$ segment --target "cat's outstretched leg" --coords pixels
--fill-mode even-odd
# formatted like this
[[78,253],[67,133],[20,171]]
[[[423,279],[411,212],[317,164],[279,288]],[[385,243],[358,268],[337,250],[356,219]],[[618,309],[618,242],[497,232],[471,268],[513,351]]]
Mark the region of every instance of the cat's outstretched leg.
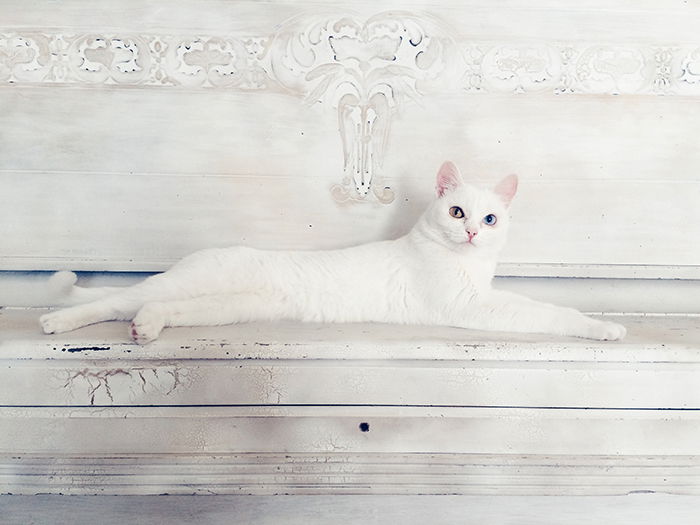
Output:
[[297,318],[298,314],[293,304],[285,296],[268,293],[237,293],[233,294],[210,295],[184,300],[157,302],[149,302],[143,305],[133,319],[130,329],[132,338],[139,344],[145,344],[157,338],[164,327],[201,326],[213,326],[255,321]]
[[40,322],[45,333],[61,333],[77,329],[84,326],[104,321],[117,320],[131,320],[144,303],[148,301],[174,299],[179,298],[185,295],[182,289],[172,284],[165,274],[160,274],[151,277],[140,283],[127,288],[117,288],[115,292],[94,301],[48,313],[40,317]]
[[617,323],[594,319],[585,315],[574,309],[562,307],[540,302],[507,291],[493,290],[470,306],[469,310],[457,324],[466,328],[516,332],[554,334],[600,340],[620,340],[626,335],[625,327]]

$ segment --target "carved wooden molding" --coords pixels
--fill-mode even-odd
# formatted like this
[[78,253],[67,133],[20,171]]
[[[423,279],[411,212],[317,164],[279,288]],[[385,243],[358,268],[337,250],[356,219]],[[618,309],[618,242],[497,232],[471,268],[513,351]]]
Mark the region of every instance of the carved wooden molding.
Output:
[[275,32],[264,36],[167,35],[96,32],[84,35],[46,31],[0,31],[0,85],[27,84],[78,84],[82,86],[130,86],[284,92],[301,98],[308,103],[322,103],[336,109],[344,154],[344,179],[330,188],[337,201],[363,201],[372,196],[381,203],[391,203],[395,194],[381,182],[381,173],[393,116],[403,104],[431,93],[447,92],[478,93],[624,94],[700,96],[700,46],[663,46],[552,42],[534,43],[502,42],[478,42],[457,39],[449,25],[428,15],[403,12],[386,12],[364,19],[342,13],[300,15],[280,25]]

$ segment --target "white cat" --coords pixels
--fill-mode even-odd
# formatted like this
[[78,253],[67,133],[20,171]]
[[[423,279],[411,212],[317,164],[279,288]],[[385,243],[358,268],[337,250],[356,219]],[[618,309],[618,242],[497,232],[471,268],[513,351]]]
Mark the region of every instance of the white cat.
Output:
[[575,310],[542,303],[511,293],[490,288],[498,253],[504,245],[509,221],[507,209],[517,189],[517,177],[511,174],[490,191],[465,183],[454,165],[446,161],[437,174],[437,197],[408,234],[398,239],[331,251],[266,251],[243,247],[203,250],[186,257],[167,271],[128,288],[83,288],[71,286],[70,301],[83,304],[43,315],[40,320],[45,333],[59,333],[106,320],[131,320],[131,336],[141,345],[156,339],[164,327],[217,325],[263,320],[291,319],[314,322],[374,322],[453,326],[473,329],[557,334],[604,340],[615,340],[623,338],[627,330],[619,324],[592,319]]

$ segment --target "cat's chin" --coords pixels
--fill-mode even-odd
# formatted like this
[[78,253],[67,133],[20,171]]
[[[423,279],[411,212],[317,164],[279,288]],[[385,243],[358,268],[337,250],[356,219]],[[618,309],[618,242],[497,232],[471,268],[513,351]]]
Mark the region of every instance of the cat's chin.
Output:
[[471,253],[480,249],[480,245],[475,244],[472,242],[466,241],[461,242],[450,242],[450,248],[455,251],[462,253]]

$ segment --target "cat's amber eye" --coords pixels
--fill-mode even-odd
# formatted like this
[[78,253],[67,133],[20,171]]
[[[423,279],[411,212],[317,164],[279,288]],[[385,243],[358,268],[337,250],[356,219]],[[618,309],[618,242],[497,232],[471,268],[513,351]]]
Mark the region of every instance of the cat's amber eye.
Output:
[[489,214],[485,216],[483,220],[484,224],[491,226],[495,225],[497,221],[497,217],[493,214]]
[[451,217],[458,218],[464,218],[464,213],[463,211],[460,207],[454,206],[449,209],[449,213]]

